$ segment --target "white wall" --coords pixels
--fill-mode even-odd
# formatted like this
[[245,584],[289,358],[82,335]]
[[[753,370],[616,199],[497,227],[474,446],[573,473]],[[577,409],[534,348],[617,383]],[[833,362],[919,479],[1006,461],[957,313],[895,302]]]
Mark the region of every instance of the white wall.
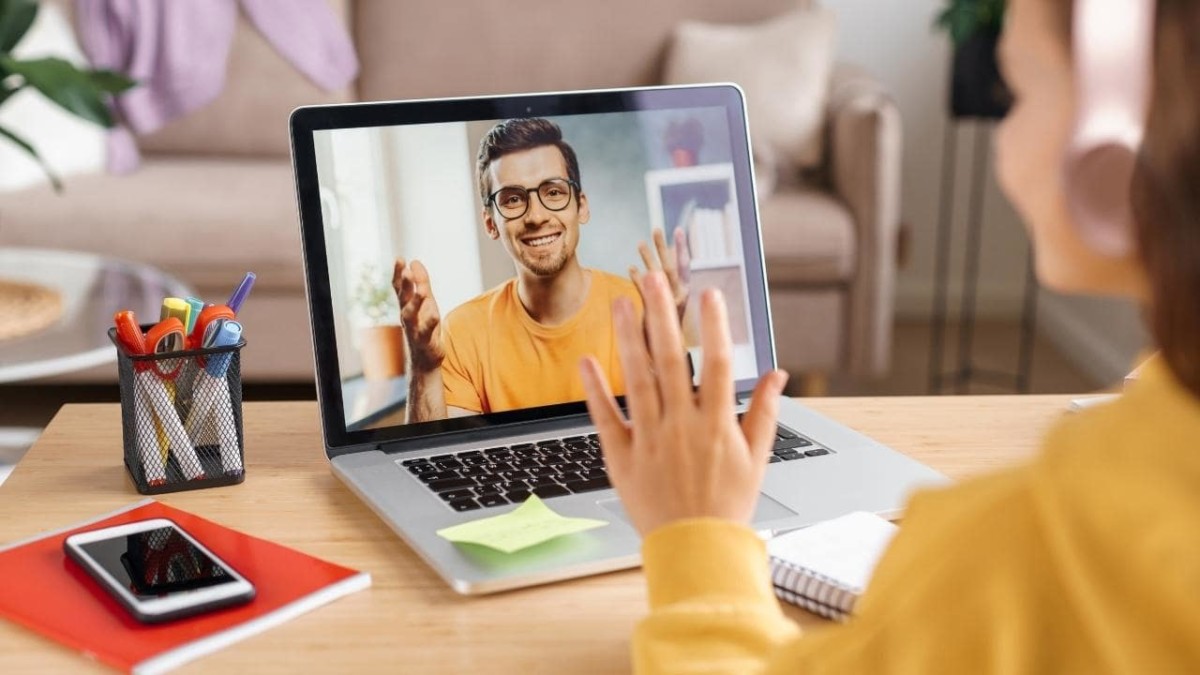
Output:
[[[932,298],[936,236],[945,130],[948,122],[947,107],[949,40],[931,27],[943,0],[911,0],[884,2],[877,0],[824,0],[838,14],[838,59],[863,66],[884,82],[894,96],[903,118],[904,144],[902,191],[903,218],[911,233],[909,263],[899,272],[898,311],[906,316],[927,314]],[[1019,305],[1024,274],[1026,242],[1018,221],[991,179],[989,162],[983,221],[984,253],[979,284],[979,310],[991,313],[1013,313]],[[965,246],[965,222],[975,137],[975,124],[964,124],[958,133],[956,237],[952,249],[960,252]],[[961,256],[952,259],[952,272],[961,271]]]
[[[863,66],[884,82],[894,96],[903,118],[904,144],[902,192],[903,218],[911,233],[909,260],[898,276],[897,307],[898,316],[927,316],[932,302],[936,238],[947,111],[948,70],[950,47],[948,37],[931,26],[944,0],[822,0],[839,16],[838,59]],[[1090,301],[1057,296],[1044,299],[1038,313],[1042,331],[1064,351],[1079,358],[1081,366],[1101,383],[1121,375],[1144,338],[1135,310],[1126,303]],[[983,241],[977,310],[983,316],[1017,316],[1020,308],[1027,261],[1027,241],[1020,221],[996,186],[989,162],[983,214]],[[958,133],[955,225],[950,279],[960,278],[976,125],[964,124]],[[959,284],[951,284],[951,310],[956,310]]]

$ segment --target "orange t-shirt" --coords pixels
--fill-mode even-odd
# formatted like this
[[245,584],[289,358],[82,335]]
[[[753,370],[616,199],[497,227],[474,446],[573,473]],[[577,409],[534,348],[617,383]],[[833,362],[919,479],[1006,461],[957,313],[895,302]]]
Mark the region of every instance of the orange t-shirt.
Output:
[[584,305],[575,315],[561,324],[550,326],[540,324],[529,316],[517,294],[517,279],[511,279],[452,310],[446,317],[444,339],[446,355],[442,367],[446,405],[486,413],[585,400],[578,363],[586,354],[597,358],[615,394],[624,394],[624,384],[617,353],[612,304],[620,296],[631,297],[639,316],[642,311],[642,302],[634,284],[628,279],[594,269],[589,271],[590,285]]

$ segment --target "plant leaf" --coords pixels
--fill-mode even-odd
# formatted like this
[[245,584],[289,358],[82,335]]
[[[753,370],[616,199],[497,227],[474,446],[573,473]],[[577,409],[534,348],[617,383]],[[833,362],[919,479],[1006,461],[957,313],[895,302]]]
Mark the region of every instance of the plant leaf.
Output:
[[114,124],[103,97],[105,92],[95,85],[88,74],[78,69],[68,61],[54,57],[23,61],[0,56],[0,62],[10,72],[22,76],[27,84],[35,88],[52,101],[77,116],[110,129]]
[[136,86],[137,82],[123,74],[112,70],[99,69],[85,72],[94,86],[105,92],[114,94],[121,93]]
[[29,154],[40,166],[50,181],[53,187],[56,192],[61,192],[62,185],[59,179],[37,152],[35,148],[29,143],[14,133],[0,125],[0,137],[5,137]]
[[39,8],[36,0],[0,0],[0,53],[9,53],[27,32],[36,17]]
[[21,85],[10,88],[0,83],[0,104],[2,104],[9,98],[22,89],[25,85]]

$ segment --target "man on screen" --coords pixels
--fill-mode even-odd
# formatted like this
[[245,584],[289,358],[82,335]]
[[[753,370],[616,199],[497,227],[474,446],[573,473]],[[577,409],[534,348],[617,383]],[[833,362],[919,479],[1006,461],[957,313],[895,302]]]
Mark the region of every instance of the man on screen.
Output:
[[[398,296],[409,361],[409,385],[405,421],[420,422],[465,415],[496,412],[585,399],[577,363],[585,355],[593,355],[601,362],[616,393],[623,393],[624,385],[617,357],[611,307],[616,297],[629,296],[641,314],[637,268],[630,268],[631,280],[581,265],[576,255],[582,225],[588,222],[590,213],[574,150],[563,140],[560,128],[548,119],[512,119],[497,124],[481,140],[476,166],[487,236],[499,242],[514,262],[517,276],[453,309],[442,323],[428,272],[418,260],[396,259],[392,284]],[[677,231],[676,247],[668,247],[660,229],[653,236],[657,258],[643,242],[638,249],[647,268],[662,268],[670,279],[681,317],[687,304],[686,262],[680,266],[675,254],[684,250],[682,231]]]

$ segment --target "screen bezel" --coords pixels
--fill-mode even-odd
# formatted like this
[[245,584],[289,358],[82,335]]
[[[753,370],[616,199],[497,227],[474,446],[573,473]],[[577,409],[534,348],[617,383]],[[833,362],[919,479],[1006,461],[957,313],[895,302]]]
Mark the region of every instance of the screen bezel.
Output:
[[[463,98],[325,105],[297,108],[290,117],[293,168],[296,182],[307,293],[314,350],[317,393],[327,454],[331,457],[364,446],[391,444],[389,450],[405,450],[406,440],[456,434],[586,414],[586,403],[575,402],[386,427],[351,431],[346,429],[316,162],[313,132],[339,129],[473,121],[482,120],[722,106],[726,112],[742,238],[751,329],[759,375],[776,367],[751,157],[743,94],[735,84],[721,84]],[[734,388],[740,396],[752,390],[758,377],[738,380]],[[618,403],[624,407],[624,397],[618,397]]]

